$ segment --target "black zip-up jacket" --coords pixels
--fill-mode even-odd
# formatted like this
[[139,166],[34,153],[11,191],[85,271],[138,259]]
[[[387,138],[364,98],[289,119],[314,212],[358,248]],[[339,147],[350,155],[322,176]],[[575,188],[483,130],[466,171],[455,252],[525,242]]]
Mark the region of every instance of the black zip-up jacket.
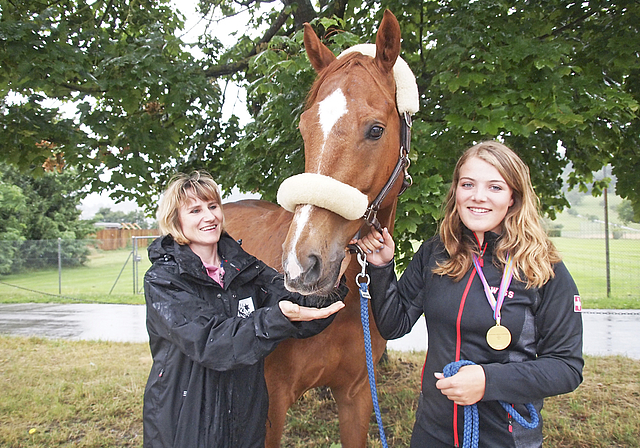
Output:
[[[145,448],[263,448],[268,406],[268,397],[264,375],[264,359],[282,340],[292,337],[308,337],[318,333],[331,323],[333,317],[309,322],[291,322],[282,313],[277,303],[284,298],[306,306],[304,296],[289,293],[283,286],[282,276],[259,260],[245,252],[230,236],[223,234],[217,246],[224,266],[224,288],[210,278],[199,257],[187,246],[176,243],[170,235],[154,240],[148,250],[152,266],[146,273],[144,282],[147,312],[147,326],[153,363],[145,391],[143,419]],[[343,283],[338,293],[343,299],[347,290]]]
[[[462,406],[456,406],[435,387],[434,372],[442,372],[445,365],[456,360],[456,350],[460,351],[459,359],[468,360],[482,366],[486,376],[485,396],[478,402],[480,447],[539,447],[542,443],[542,422],[533,430],[525,429],[511,419],[498,400],[515,405],[516,410],[529,421],[529,415],[524,404],[532,402],[539,413],[544,398],[573,391],[582,381],[582,320],[579,307],[573,306],[580,301],[575,283],[562,262],[554,266],[555,276],[542,287],[526,289],[524,283],[513,279],[502,307],[502,324],[511,331],[512,343],[504,350],[498,351],[489,347],[486,341],[487,330],[495,324],[492,309],[485,295],[482,282],[473,268],[461,281],[455,282],[450,277],[432,274],[436,263],[449,257],[440,239],[437,235],[423,244],[397,282],[393,262],[381,267],[369,266],[371,281],[372,310],[379,331],[385,339],[396,339],[409,332],[416,321],[424,312],[428,333],[428,347],[414,432],[425,433],[436,447],[454,446],[454,412],[457,412],[458,443],[462,445],[464,415]],[[492,255],[498,235],[485,232],[487,246],[483,258],[483,269],[489,285],[495,290],[499,287],[503,272],[492,263]],[[468,292],[465,297],[465,291],[472,276]]]

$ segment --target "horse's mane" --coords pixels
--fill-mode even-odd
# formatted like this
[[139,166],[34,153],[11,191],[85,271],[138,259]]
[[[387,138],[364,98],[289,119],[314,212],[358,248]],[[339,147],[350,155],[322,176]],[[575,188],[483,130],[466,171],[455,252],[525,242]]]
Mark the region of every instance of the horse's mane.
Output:
[[[308,93],[306,103],[306,109],[310,108],[316,101],[320,87],[326,80],[330,76],[336,72],[345,68],[350,65],[359,66],[363,68],[371,77],[378,86],[381,91],[386,91],[387,87],[383,85],[380,81],[383,77],[379,69],[371,57],[356,52],[344,55],[330,63],[326,68],[319,73]],[[395,105],[395,91],[391,96]]]

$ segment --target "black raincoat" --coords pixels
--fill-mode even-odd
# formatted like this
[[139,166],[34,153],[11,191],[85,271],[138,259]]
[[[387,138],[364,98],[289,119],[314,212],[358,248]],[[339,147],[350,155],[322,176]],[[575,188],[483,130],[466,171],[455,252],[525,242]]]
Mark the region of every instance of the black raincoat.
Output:
[[[170,235],[155,240],[149,248],[149,257],[153,264],[146,274],[144,283],[147,309],[147,326],[153,363],[145,391],[143,416],[145,448],[202,448],[206,447],[243,448],[263,447],[266,428],[268,397],[264,374],[264,359],[283,339],[307,337],[316,334],[330,324],[334,317],[308,322],[292,322],[283,315],[277,303],[284,298],[306,306],[304,296],[290,294],[284,287],[282,279],[277,272],[244,251],[230,236],[223,234],[217,246],[225,271],[223,288],[208,276],[200,258],[187,246],[176,243]],[[342,298],[346,295],[346,287],[342,284],[339,291]]]

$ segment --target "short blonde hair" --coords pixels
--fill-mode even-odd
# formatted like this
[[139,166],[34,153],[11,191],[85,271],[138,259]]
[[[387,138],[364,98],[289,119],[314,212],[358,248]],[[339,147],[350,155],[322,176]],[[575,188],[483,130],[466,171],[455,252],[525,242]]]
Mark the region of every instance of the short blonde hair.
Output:
[[513,256],[516,279],[527,282],[527,287],[540,287],[554,276],[553,265],[562,259],[547,236],[540,222],[539,201],[531,183],[528,167],[513,150],[498,142],[486,141],[467,149],[458,161],[454,170],[452,182],[445,201],[444,213],[439,232],[450,258],[438,266],[433,272],[442,275],[448,275],[459,281],[472,266],[472,254],[478,250],[474,242],[464,237],[463,224],[456,208],[456,191],[460,176],[460,168],[471,158],[478,158],[495,167],[511,189],[514,203],[510,206],[502,224],[503,232],[495,252],[499,264],[504,265],[508,252]]
[[[217,202],[222,212],[222,201],[220,189],[209,173],[202,171],[195,171],[189,175],[183,173],[179,173],[173,176],[169,184],[160,201],[157,212],[157,218],[160,231],[162,235],[171,235],[177,243],[185,245],[191,243],[184,235],[182,231],[179,219],[179,209],[186,204],[191,197],[195,197],[204,201],[212,201]],[[221,227],[221,231],[224,231],[224,212]]]

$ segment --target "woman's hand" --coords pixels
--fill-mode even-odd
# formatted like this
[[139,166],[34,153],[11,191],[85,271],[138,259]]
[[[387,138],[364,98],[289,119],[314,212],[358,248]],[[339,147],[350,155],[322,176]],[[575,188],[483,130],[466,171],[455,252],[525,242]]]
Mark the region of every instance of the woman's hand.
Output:
[[324,308],[314,308],[302,306],[287,300],[283,300],[279,302],[279,306],[283,314],[291,321],[308,321],[326,318],[337,312],[345,306],[344,302],[341,301],[335,302],[329,306]]
[[388,263],[393,259],[395,248],[395,244],[387,228],[384,228],[382,234],[372,227],[370,233],[361,239],[354,239],[350,241],[350,244],[356,244],[365,252],[367,260],[370,263],[377,266],[381,266]]
[[460,368],[456,374],[450,377],[445,378],[443,373],[438,372],[433,375],[438,379],[436,386],[448,399],[455,402],[456,404],[465,406],[475,404],[483,398],[485,390],[486,380],[484,369],[478,365],[468,365]]

